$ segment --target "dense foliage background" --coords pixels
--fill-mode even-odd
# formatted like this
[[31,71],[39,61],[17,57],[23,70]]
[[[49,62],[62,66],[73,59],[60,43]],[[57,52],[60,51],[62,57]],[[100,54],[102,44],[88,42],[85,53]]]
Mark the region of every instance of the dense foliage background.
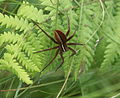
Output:
[[[119,98],[120,96],[120,32],[120,0],[23,0],[0,0],[0,98],[57,98],[61,97],[62,98]],[[55,54],[56,50],[35,54],[32,52],[56,46],[44,33],[42,33],[39,29],[31,20],[38,22],[41,27],[50,35],[54,37],[54,30],[59,29],[65,33],[68,28],[68,23],[67,14],[70,19],[70,25],[71,29],[70,36],[76,30],[77,30],[76,34],[70,42],[84,43],[86,47],[82,46],[70,46],[77,51],[77,54],[70,58],[71,51],[64,53],[65,62],[61,68],[56,72],[55,71],[56,67],[62,62],[59,55],[55,60],[45,71],[40,74],[39,73]]]

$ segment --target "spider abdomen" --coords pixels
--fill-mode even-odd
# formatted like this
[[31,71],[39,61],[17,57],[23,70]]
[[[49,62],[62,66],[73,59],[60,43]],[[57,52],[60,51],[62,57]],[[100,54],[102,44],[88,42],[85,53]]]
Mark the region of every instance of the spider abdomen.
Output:
[[55,38],[58,43],[58,44],[62,44],[66,43],[67,39],[64,33],[59,30],[55,30],[54,35],[55,33]]

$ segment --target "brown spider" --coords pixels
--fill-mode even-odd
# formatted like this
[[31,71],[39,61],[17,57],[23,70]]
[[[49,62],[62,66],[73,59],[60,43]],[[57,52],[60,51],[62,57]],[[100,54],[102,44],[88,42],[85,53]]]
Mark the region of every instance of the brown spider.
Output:
[[63,52],[65,52],[69,50],[73,51],[72,52],[71,56],[72,56],[77,53],[76,52],[76,51],[70,47],[67,46],[74,45],[83,45],[85,44],[75,43],[66,43],[73,38],[76,32],[76,29],[75,31],[72,35],[68,37],[70,30],[70,22],[68,17],[68,30],[65,35],[62,31],[58,30],[55,30],[54,33],[54,38],[53,38],[49,35],[48,34],[48,33],[41,28],[38,24],[38,23],[32,20],[35,25],[40,29],[41,29],[42,32],[47,36],[56,44],[57,44],[57,46],[50,48],[38,51],[34,52],[35,53],[43,52],[44,51],[48,51],[53,49],[57,49],[57,50],[54,57],[52,59],[41,71],[41,72],[45,70],[54,60],[57,56],[59,53],[60,55],[62,60],[61,64],[57,67],[56,71],[61,67],[64,62]]

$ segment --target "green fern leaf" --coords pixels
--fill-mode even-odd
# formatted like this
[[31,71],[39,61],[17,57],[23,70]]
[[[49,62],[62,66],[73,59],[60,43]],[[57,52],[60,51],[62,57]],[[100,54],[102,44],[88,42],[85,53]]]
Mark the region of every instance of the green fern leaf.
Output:
[[22,36],[14,33],[12,32],[13,33],[9,32],[6,32],[8,33],[4,32],[4,34],[1,34],[0,37],[0,46],[5,43],[13,43],[13,44],[17,42],[20,43],[22,40]]
[[17,60],[13,59],[13,56],[11,54],[7,53],[5,53],[4,56],[4,60],[0,60],[1,62],[0,61],[1,65],[5,65],[4,66],[7,70],[11,71],[19,77],[20,79],[21,80],[28,84],[32,84],[32,82],[29,77],[29,75],[25,72],[24,68],[23,70],[21,66],[19,66],[19,64],[15,61]]
[[39,10],[35,7],[32,5],[31,5],[27,2],[23,2],[23,3],[20,7],[17,13],[19,16],[22,16],[26,18],[31,19],[38,22],[41,22],[45,20],[44,17],[45,19],[45,15],[43,15],[43,11],[41,9]]
[[104,58],[105,58],[101,66],[103,68],[107,67],[106,68],[112,67],[111,66],[112,64],[118,56],[117,49],[118,51],[118,47],[117,44],[110,41],[109,42],[109,43],[107,47],[106,48],[105,54]]
[[[37,61],[35,64],[36,59],[38,62],[38,57],[37,53],[35,56],[33,53],[34,48],[31,46],[30,42],[27,42],[27,40],[25,40],[23,35],[21,33],[21,35],[9,32],[8,33],[4,32],[4,34],[1,34],[0,39],[0,45],[3,45],[4,43],[6,44],[5,47],[2,48],[5,48],[6,52],[10,54],[11,56],[12,54],[13,64],[15,60],[16,67],[18,64],[20,69],[21,68],[20,70],[18,71],[22,70],[21,71],[21,73],[19,72],[20,74],[24,74],[24,73],[26,74],[30,73],[30,74],[41,71],[38,69],[42,67],[40,67],[41,63],[40,61],[42,60],[39,60],[39,64]],[[17,75],[19,75],[17,76],[25,82],[28,83],[28,81],[23,79],[23,77],[22,77],[18,74],[14,73],[14,70],[16,69],[11,69],[10,71]],[[2,63],[4,59],[4,61],[6,61],[5,59],[7,58],[2,57]],[[4,68],[1,68],[1,70],[4,69],[5,71],[6,67],[2,67]],[[22,68],[23,66],[25,69],[25,70],[23,69]],[[9,67],[6,69],[9,70]],[[3,64],[0,65],[4,66]],[[5,52],[4,55],[6,54]],[[26,70],[26,72],[24,71]]]
[[39,70],[37,66],[27,57],[26,56],[24,52],[21,52],[22,48],[21,50],[20,47],[16,44],[14,45],[7,45],[6,48],[8,52],[14,55],[14,59],[15,57],[17,61],[20,61],[18,62],[22,64],[23,67],[24,65],[26,69],[31,72],[39,72]]
[[32,24],[29,24],[28,21],[22,18],[19,19],[16,15],[15,17],[4,15],[1,13],[0,14],[0,22],[2,26],[5,25],[6,25],[7,29],[8,27],[12,28],[15,28],[17,30],[24,31],[24,32],[28,31],[32,28]]

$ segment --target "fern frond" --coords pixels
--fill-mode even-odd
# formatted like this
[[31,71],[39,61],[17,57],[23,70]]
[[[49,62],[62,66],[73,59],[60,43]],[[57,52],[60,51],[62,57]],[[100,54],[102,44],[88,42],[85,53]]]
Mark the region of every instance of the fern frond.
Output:
[[[45,10],[50,11],[49,15],[51,16],[52,15],[56,13],[55,4],[58,2],[55,0],[52,1],[48,0],[39,0],[42,2],[41,5],[45,6]],[[55,18],[55,16],[52,17]]]
[[117,44],[112,41],[109,41],[109,43],[107,47],[106,48],[105,54],[104,58],[105,58],[101,66],[103,68],[107,67],[106,68],[112,67],[111,66],[112,64],[118,56],[118,53],[117,53],[119,49]]
[[15,44],[16,42],[20,43],[22,40],[22,36],[14,33],[12,32],[6,32],[8,33],[4,32],[4,34],[1,34],[0,37],[0,46],[5,43],[11,43]]
[[[37,35],[34,31],[33,34],[32,32],[29,38],[28,36],[27,40],[26,38],[27,42],[29,42],[29,43],[33,48],[34,46],[34,51],[37,51],[42,50],[45,43],[44,44],[42,40],[45,40],[43,39],[44,35],[43,33],[42,36],[38,36],[42,34],[41,33],[40,31]],[[37,53],[39,54],[34,54],[31,56],[30,57],[35,64],[38,65],[39,68],[41,68],[42,63],[43,65],[42,61],[44,61],[44,54],[42,53]],[[41,40],[40,41],[40,39],[41,39]]]
[[[79,31],[82,33],[80,35],[79,33],[80,39],[81,42],[86,43],[87,41],[87,45],[85,47],[79,48],[81,49],[80,53],[80,57],[79,55],[80,59],[81,62],[86,62],[86,66],[87,70],[89,66],[90,68],[92,61],[93,63],[93,58],[95,54],[95,48],[96,40],[100,39],[99,38],[98,34],[96,33],[89,41],[88,43],[88,40],[91,36],[94,30],[95,30],[95,26],[97,29],[97,26],[91,22],[93,20],[89,20],[93,17],[90,17],[90,14],[92,13],[87,13],[82,17],[84,17],[83,24],[81,28],[83,30]],[[93,25],[94,28],[92,28]]]
[[21,62],[22,66],[25,66],[26,70],[27,70],[31,72],[39,72],[39,70],[37,66],[31,61],[32,60],[27,57],[26,56],[24,52],[21,52],[22,48],[21,50],[20,47],[16,44],[14,45],[10,44],[12,45],[7,45],[6,48],[9,54],[10,53],[14,55],[14,59],[16,59],[20,64]]
[[[105,51],[104,60],[101,65],[101,68],[106,69],[104,68],[108,68],[111,67],[115,64],[116,58],[117,60],[120,55],[120,50],[119,52],[120,48],[119,46],[120,44],[120,32],[119,34],[120,30],[119,28],[120,24],[119,26],[120,19],[118,18],[120,15],[120,11],[119,13],[120,10],[118,6],[116,5],[120,5],[120,2],[116,1],[114,1],[116,2],[112,4],[115,4],[116,8],[111,7],[113,8],[112,9],[116,10],[115,16],[113,16],[113,20],[110,21],[112,21],[111,24],[108,19],[107,21],[106,19],[106,24],[110,23],[112,26],[113,25],[115,26],[114,27],[114,28],[110,26],[105,29],[107,31],[105,32],[109,32],[109,33],[105,33],[106,37],[107,35],[107,40],[108,44]],[[117,25],[115,25],[113,24],[115,24]]]
[[17,60],[13,59],[13,55],[9,54],[10,53],[5,53],[4,55],[4,59],[1,59],[0,61],[2,62],[0,62],[2,66],[3,64],[4,68],[12,72],[17,75],[20,79],[21,80],[28,84],[32,84],[32,81],[30,79],[28,73],[27,75],[27,71],[26,73],[24,69],[23,70],[21,66],[19,66],[19,64],[15,61]]
[[[32,46],[29,41],[28,43],[27,40],[25,40],[23,35],[16,34],[9,32],[8,33],[4,32],[4,34],[1,34],[0,39],[0,43],[1,41],[0,46],[1,46],[5,43],[6,45],[5,50],[6,48],[6,52],[10,54],[17,64],[20,65],[20,68],[25,67],[26,71],[27,71],[26,74],[27,72],[32,73],[39,72],[39,69],[41,64],[40,60],[41,61],[40,59],[39,62],[37,62],[38,60],[38,55],[36,54],[35,56],[33,53],[34,48]],[[20,76],[17,76],[25,82]],[[5,59],[3,58],[2,58],[3,60]],[[8,44],[10,45],[7,45]]]
[[[28,53],[26,54],[32,58],[33,57],[34,57],[33,51],[34,49],[30,44],[30,42],[26,42],[24,39],[23,41],[24,37],[21,33],[21,35],[16,34],[12,32],[13,33],[9,32],[6,33],[5,31],[4,34],[1,34],[0,39],[0,45],[1,45],[5,43],[11,43],[15,44],[16,43],[20,44],[20,47],[22,47],[22,50],[26,53]],[[36,61],[35,58],[34,60]],[[36,57],[36,59],[37,59],[37,58]]]
[[27,20],[22,18],[18,18],[16,15],[15,17],[11,16],[3,15],[1,12],[0,14],[0,22],[2,26],[5,25],[6,25],[7,29],[8,27],[12,28],[15,28],[15,30],[24,31],[24,32],[28,31],[32,28],[32,24],[29,24]]
[[44,17],[45,19],[45,15],[43,15],[43,10],[42,9],[38,10],[37,8],[32,5],[31,5],[27,2],[23,2],[23,3],[20,7],[17,13],[18,15],[26,18],[31,19],[38,22],[41,22],[45,20]]

